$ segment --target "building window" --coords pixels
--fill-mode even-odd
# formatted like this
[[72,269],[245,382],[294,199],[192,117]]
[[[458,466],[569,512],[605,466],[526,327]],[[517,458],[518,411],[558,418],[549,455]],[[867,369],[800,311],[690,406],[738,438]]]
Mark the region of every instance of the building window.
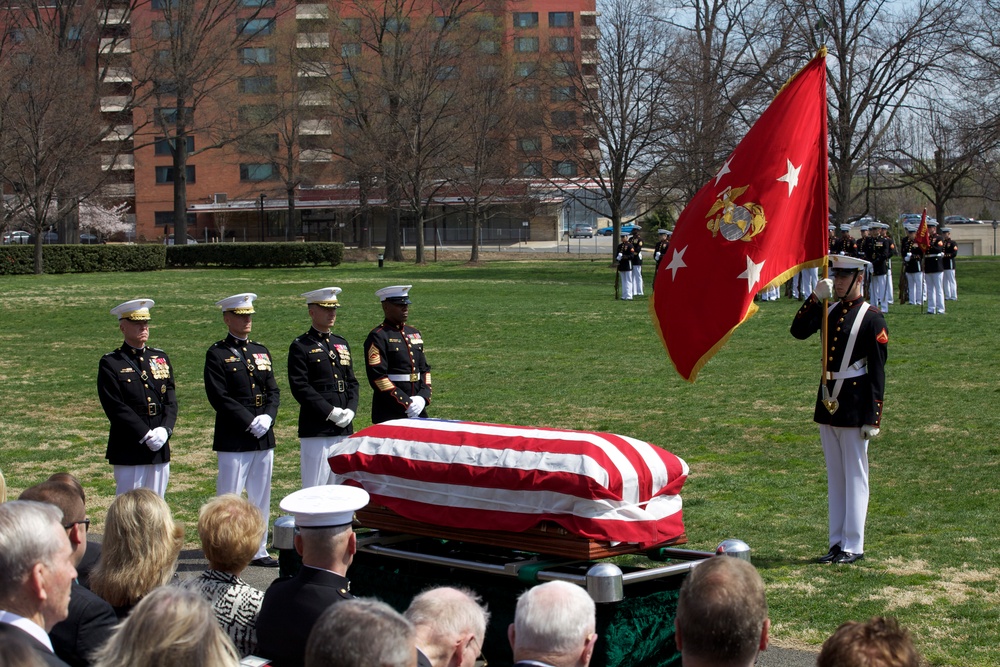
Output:
[[575,99],[575,86],[558,86],[552,88],[550,92],[550,97],[551,101],[556,102],[567,101]]
[[[176,124],[178,119],[178,108],[174,107],[159,107],[154,109],[154,114],[155,122],[159,125],[169,125]],[[188,124],[193,122],[193,107],[185,107],[185,119]]]
[[435,76],[437,80],[441,81],[453,79],[457,74],[457,66],[438,66]]
[[343,43],[341,46],[341,55],[343,58],[361,56],[361,44],[356,42],[352,42],[350,43]]
[[386,18],[384,26],[387,32],[395,34],[404,33],[409,31],[409,21],[406,19],[401,20],[394,17]]
[[537,37],[519,37],[514,39],[514,52],[537,52],[539,49],[539,41]]
[[434,30],[440,32],[451,26],[449,25],[455,20],[449,16],[434,16],[432,24]]
[[273,105],[242,105],[238,111],[238,118],[241,123],[252,125],[262,125],[267,123],[274,119],[276,115],[276,107]]
[[168,96],[177,96],[178,88],[176,81],[170,80],[154,80],[154,94],[159,97]]
[[269,35],[273,33],[275,28],[275,22],[273,18],[255,18],[253,19],[240,19],[237,23],[237,34],[245,36],[254,36]]
[[246,182],[255,182],[271,180],[275,178],[276,174],[275,166],[271,163],[247,163],[239,165],[240,173],[240,180]]
[[525,177],[538,177],[542,176],[542,163],[538,161],[532,161],[528,162],[519,163],[518,169],[520,174]]
[[536,102],[539,98],[539,91],[538,87],[528,86],[520,86],[515,89],[515,92],[517,99],[525,102]]
[[160,49],[154,51],[153,62],[159,65],[169,66],[172,61],[172,51],[169,49]]
[[500,50],[500,43],[495,40],[481,40],[478,44],[479,52],[486,54],[497,54]]
[[572,177],[577,175],[577,171],[576,164],[571,161],[553,161],[553,173],[560,176]]
[[153,38],[157,40],[166,40],[174,36],[180,35],[182,27],[181,24],[172,25],[171,22],[164,20],[157,20],[152,22],[151,27]]
[[573,37],[550,37],[549,40],[550,50],[554,52],[572,52],[574,48],[574,42]]
[[239,5],[242,7],[252,8],[273,7],[275,3],[275,0],[239,0]]
[[[165,226],[174,224],[174,211],[156,211],[154,214],[154,222],[155,226]],[[187,220],[187,225],[192,228],[194,228],[196,224],[196,214],[192,213],[186,214]]]
[[529,77],[534,75],[537,70],[537,66],[535,63],[527,62],[522,62],[515,65],[515,74],[520,77]]
[[574,76],[576,72],[575,63],[567,61],[561,61],[553,63],[551,70],[553,76],[559,78],[569,78]]
[[549,12],[549,27],[563,28],[574,27],[574,16],[572,12]]
[[243,64],[259,65],[260,64],[272,64],[276,62],[276,54],[274,49],[262,47],[244,47],[239,50],[240,62]]
[[541,140],[536,137],[523,137],[518,140],[518,146],[521,152],[530,153],[539,152],[541,149]]
[[179,5],[179,0],[151,0],[151,8],[154,10],[163,10],[168,8],[175,8]]
[[559,151],[572,151],[575,147],[575,139],[570,136],[561,136],[557,135],[552,137],[552,148]]
[[[175,144],[177,138],[165,139],[157,139],[154,144],[154,155],[172,155],[172,148]],[[189,154],[194,151],[195,143],[193,136],[185,136],[185,143]]]
[[553,111],[551,117],[553,126],[561,128],[566,128],[575,126],[576,122],[576,115],[574,111]]
[[361,19],[357,18],[344,18],[341,22],[341,26],[344,31],[354,34],[359,34],[361,31]]
[[476,28],[482,31],[492,31],[497,29],[499,25],[497,17],[489,14],[480,14],[475,16],[474,23]]
[[539,18],[538,12],[513,12],[513,26],[516,28],[538,28]]
[[[174,182],[174,166],[157,166],[155,169],[155,178],[157,184],[168,184]],[[195,165],[187,165],[185,168],[186,182],[191,183],[195,183]]]
[[241,93],[252,94],[275,93],[277,88],[277,77],[273,76],[255,76],[251,77],[241,77],[238,81],[238,91]]

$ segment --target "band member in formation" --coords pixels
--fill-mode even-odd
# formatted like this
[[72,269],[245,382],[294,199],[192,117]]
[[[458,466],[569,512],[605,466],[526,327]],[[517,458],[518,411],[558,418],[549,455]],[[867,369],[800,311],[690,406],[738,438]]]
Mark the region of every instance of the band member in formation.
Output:
[[[216,412],[213,448],[218,454],[217,494],[233,493],[240,495],[245,488],[249,501],[259,508],[266,521],[270,511],[271,481],[274,457],[275,439],[273,428],[280,402],[279,390],[273,372],[271,355],[266,347],[249,339],[256,294],[242,293],[218,301],[228,333],[226,338],[213,344],[207,351],[204,372],[205,389],[210,403]],[[251,564],[263,567],[277,567],[278,563],[266,550],[267,530]]]
[[[871,237],[872,241],[869,260],[873,267],[873,275],[870,292],[872,299],[872,305],[884,313],[888,313],[892,288],[891,278],[889,271],[892,258],[896,253],[894,244],[889,236],[881,234],[883,223],[874,223],[878,225],[875,237]],[[887,223],[883,228],[888,229]]]
[[956,260],[958,253],[958,245],[951,237],[951,229],[947,227],[943,227],[939,229],[944,245],[944,276],[943,280],[945,300],[957,300]]
[[669,237],[673,234],[671,231],[660,228],[657,232],[659,238],[654,248],[654,262],[655,260],[654,279],[658,273],[658,268],[661,262],[668,252],[670,245]]
[[907,303],[919,306],[923,303],[923,286],[922,263],[924,252],[916,241],[916,227],[910,226],[906,228],[907,238],[903,240],[901,249],[904,265],[904,270],[907,283]]
[[851,229],[851,225],[845,223],[840,226],[841,234],[831,245],[830,252],[831,255],[843,255],[856,257],[858,252],[856,243],[850,233]]
[[620,241],[616,252],[617,270],[621,285],[621,300],[632,300],[634,287],[633,284],[633,273],[634,247],[628,239],[627,233],[623,231],[620,235]]
[[153,299],[136,299],[120,304],[110,311],[117,317],[124,342],[119,348],[104,355],[100,360],[97,384],[99,399],[110,423],[106,457],[113,467],[117,495],[136,488],[149,488],[163,498],[168,483],[170,454],[169,442],[178,414],[174,376],[168,356],[163,350],[146,346],[149,336],[150,309],[154,304]]
[[[829,551],[817,560],[823,563],[851,564],[864,557],[864,536],[869,494],[868,440],[879,435],[883,404],[888,337],[884,316],[862,299],[862,281],[870,264],[860,259],[844,256],[830,256],[833,279],[820,280],[815,291],[798,311],[791,325],[791,334],[802,341],[820,330],[825,316],[827,325],[824,355],[827,362],[826,372],[817,394],[814,419],[819,425],[828,476]],[[833,298],[837,300],[827,308],[823,302]]]
[[642,253],[643,249],[643,242],[640,234],[640,230],[637,226],[633,231],[629,241],[632,245],[634,255],[632,273],[633,296],[644,296],[642,269],[642,265],[643,257]]
[[373,390],[372,405],[372,423],[380,423],[393,419],[427,417],[426,407],[430,404],[432,392],[430,366],[424,354],[424,345],[420,331],[406,324],[410,302],[408,295],[411,285],[399,285],[379,289],[376,293],[381,302],[384,315],[383,322],[369,333],[364,345],[368,381]]
[[292,394],[299,403],[298,435],[300,439],[300,458],[302,488],[332,483],[332,474],[328,461],[339,443],[353,432],[352,423],[357,410],[359,397],[359,383],[354,374],[350,347],[344,338],[331,332],[340,306],[338,296],[342,290],[338,287],[328,287],[301,294],[305,297],[312,327],[291,343],[288,354],[288,380]]
[[945,314],[943,275],[944,269],[945,246],[943,238],[937,234],[937,221],[928,221],[928,229],[930,237],[928,249],[924,256],[923,266],[924,270],[927,306],[926,314]]

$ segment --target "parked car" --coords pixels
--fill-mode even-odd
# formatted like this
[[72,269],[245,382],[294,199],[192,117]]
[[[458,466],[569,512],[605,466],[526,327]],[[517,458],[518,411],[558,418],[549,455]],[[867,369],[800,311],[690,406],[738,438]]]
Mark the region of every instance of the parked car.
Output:
[[594,234],[594,229],[590,225],[578,224],[572,227],[569,234],[570,238],[576,238],[580,237],[587,238],[592,238]]
[[[621,226],[621,231],[627,234],[631,234],[634,231],[641,228],[637,225],[627,224]],[[597,232],[599,235],[606,236],[611,236],[614,232],[613,227],[604,227],[598,229]]]
[[946,216],[944,220],[945,225],[968,224],[984,224],[983,221],[969,218],[963,216],[953,215],[951,216]]
[[[59,238],[57,233],[52,231],[48,231],[42,233],[42,240],[43,244],[51,244],[59,242]],[[29,240],[32,244],[34,241],[34,235]]]
[[82,244],[98,244],[98,238],[96,235],[88,233],[83,233],[79,235],[79,242]]
[[6,245],[11,244],[28,244],[32,235],[25,231],[11,231],[3,234],[2,240],[2,244]]
[[[166,245],[174,245],[174,234],[168,234],[166,241]],[[199,242],[190,235],[187,235],[187,244],[191,245],[192,244],[196,244]]]

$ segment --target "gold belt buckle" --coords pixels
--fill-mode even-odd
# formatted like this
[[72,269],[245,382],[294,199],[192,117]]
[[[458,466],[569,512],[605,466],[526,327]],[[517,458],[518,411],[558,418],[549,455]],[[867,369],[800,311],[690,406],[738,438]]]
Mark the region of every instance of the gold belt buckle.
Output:
[[343,380],[338,379],[338,392],[340,393],[344,393],[345,391],[345,384]]
[[264,402],[264,396],[261,394],[257,394],[259,395],[255,395],[255,407],[259,407],[263,406]]
[[158,413],[158,407],[156,404],[148,403],[147,408],[148,416],[156,416]]
[[410,382],[418,382],[419,380],[419,374],[417,373],[411,373],[410,378]]

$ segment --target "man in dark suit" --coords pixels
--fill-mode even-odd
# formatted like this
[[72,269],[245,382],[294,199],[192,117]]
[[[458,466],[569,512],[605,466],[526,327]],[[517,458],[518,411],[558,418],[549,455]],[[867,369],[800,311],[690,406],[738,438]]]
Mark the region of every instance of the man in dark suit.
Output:
[[299,490],[284,498],[280,504],[281,509],[294,515],[297,529],[293,544],[302,557],[302,567],[294,577],[276,580],[265,593],[256,624],[258,642],[257,655],[270,660],[273,667],[297,667],[303,664],[307,639],[313,626],[326,609],[339,602],[352,599],[346,574],[356,551],[356,537],[351,526],[354,512],[368,504],[368,493],[356,487],[337,485],[324,485]]
[[586,667],[591,659],[596,641],[596,609],[594,601],[581,586],[561,581],[553,581],[530,588],[518,598],[514,622],[508,627],[508,638],[513,651],[514,667]]
[[[216,412],[213,447],[218,456],[217,496],[232,492],[239,495],[245,490],[249,501],[259,508],[266,521],[269,516],[274,447],[276,443],[273,428],[280,401],[279,390],[272,369],[272,359],[266,347],[249,339],[256,294],[242,293],[218,301],[228,332],[227,337],[213,344],[207,351],[204,372],[205,390],[210,403]],[[251,565],[277,568],[278,563],[266,550],[267,534],[266,530]]]
[[76,574],[72,559],[72,549],[62,522],[62,512],[56,507],[47,503],[19,500],[0,504],[0,623],[14,627],[26,637],[35,653],[49,665],[67,667],[54,653],[48,633],[56,623],[67,618],[71,587]]
[[299,403],[298,435],[300,439],[300,469],[303,488],[332,483],[332,474],[328,461],[340,442],[353,433],[352,423],[358,406],[359,383],[354,374],[350,347],[344,338],[331,332],[340,305],[337,297],[342,290],[338,287],[328,287],[304,293],[312,326],[291,343],[288,354],[288,381],[292,394]]
[[117,316],[124,341],[121,347],[104,355],[100,361],[97,384],[99,399],[110,423],[106,457],[113,466],[117,495],[136,488],[150,488],[163,498],[169,477],[170,448],[169,443],[177,417],[177,406],[174,377],[169,359],[164,351],[146,345],[149,335],[150,308],[154,305],[153,299],[137,299],[123,303],[111,310],[111,314]]
[[[90,657],[111,635],[117,620],[114,610],[107,602],[74,581],[72,585],[67,618],[54,626],[49,633],[53,648],[57,656],[73,667],[85,667],[90,664]],[[63,523],[71,544],[74,567],[79,564],[87,550],[87,531],[89,524],[82,498],[72,485],[55,481],[47,481],[23,491],[19,499],[48,503],[59,508],[63,514]]]

